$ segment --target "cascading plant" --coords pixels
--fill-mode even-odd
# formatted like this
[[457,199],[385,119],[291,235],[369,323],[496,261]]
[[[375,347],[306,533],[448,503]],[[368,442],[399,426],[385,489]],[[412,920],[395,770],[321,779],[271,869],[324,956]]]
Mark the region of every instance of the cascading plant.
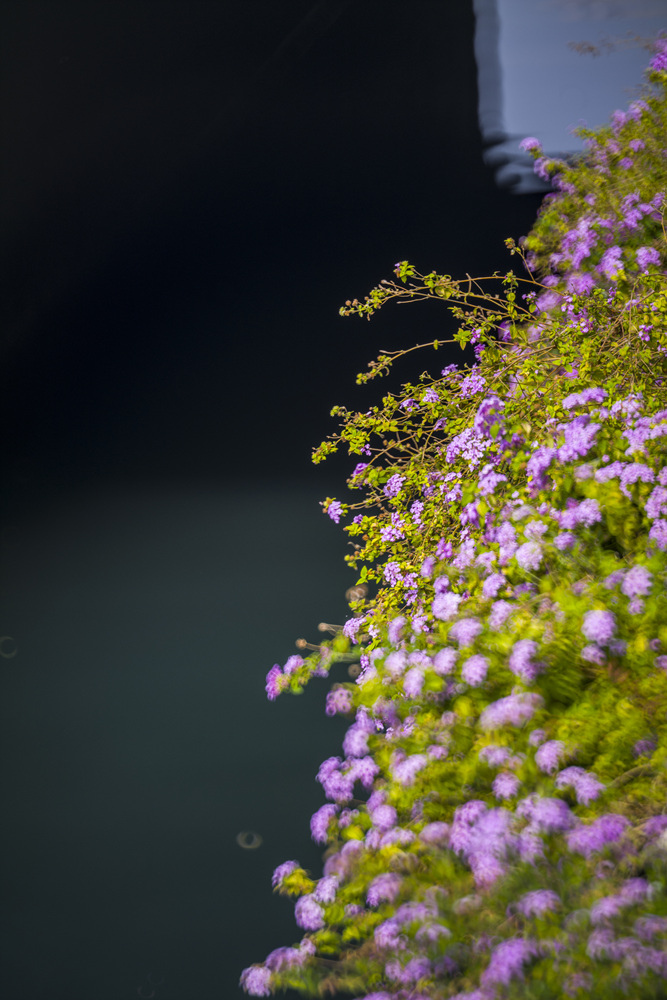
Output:
[[[347,483],[360,500],[325,499],[324,509],[353,539],[348,562],[360,574],[349,620],[332,639],[268,672],[267,695],[298,691],[314,676],[326,675],[337,660],[359,661],[357,682],[333,685],[326,710],[350,718],[340,755],[324,761],[317,775],[327,800],[311,819],[312,837],[326,848],[323,874],[316,879],[291,860],[275,869],[274,888],[295,900],[295,917],[304,937],[242,972],[241,985],[254,997],[291,987],[310,995],[345,993],[367,1000],[662,997],[667,989],[667,244],[664,221],[667,162],[667,37],[655,41],[645,96],[598,131],[583,130],[587,151],[571,163],[547,160],[535,138],[523,142],[552,186],[530,235],[508,245],[523,272],[459,280],[402,263],[362,301],[348,301],[340,312],[369,317],[390,300],[444,299],[457,324],[452,340],[474,348],[475,364],[422,375],[362,414],[335,407],[342,428],[313,453],[316,463],[342,446],[360,459]],[[358,379],[360,383],[386,374],[402,352],[383,352]]]

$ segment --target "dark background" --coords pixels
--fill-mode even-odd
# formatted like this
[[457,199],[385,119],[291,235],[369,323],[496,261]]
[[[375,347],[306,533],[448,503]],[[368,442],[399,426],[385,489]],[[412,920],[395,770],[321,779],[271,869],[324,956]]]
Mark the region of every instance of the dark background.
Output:
[[[364,294],[402,258],[452,274],[485,273],[510,266],[502,240],[528,232],[541,198],[499,191],[481,157],[472,0],[330,1],[182,0],[18,0],[0,3],[3,132],[0,252],[2,256],[2,609],[0,621],[2,856],[2,993],[17,1000],[169,1000],[237,996],[240,969],[299,937],[288,902],[271,895],[270,876],[275,865],[294,856],[319,875],[320,851],[309,839],[308,818],[324,799],[314,777],[321,759],[339,752],[343,724],[324,716],[325,681],[299,698],[265,702],[265,671],[291,654],[298,635],[318,641],[317,622],[345,619],[345,537],[317,506],[324,495],[342,496],[351,458],[312,468],[309,450],[335,427],[328,411],[337,401],[360,408],[383,387],[356,388],[354,377],[378,351],[451,331],[445,308],[393,308],[369,323],[337,316],[343,300]],[[441,352],[410,364],[405,374],[461,358]],[[258,831],[262,847],[243,851],[235,840],[239,830]]]

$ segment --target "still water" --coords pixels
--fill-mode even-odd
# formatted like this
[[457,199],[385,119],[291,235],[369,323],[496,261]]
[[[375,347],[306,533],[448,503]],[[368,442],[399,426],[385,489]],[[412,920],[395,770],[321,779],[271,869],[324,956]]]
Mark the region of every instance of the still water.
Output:
[[224,489],[121,489],[76,494],[4,525],[2,634],[8,637],[0,646],[1,721],[2,867],[2,964],[0,991],[14,1000],[178,1000],[240,996],[239,971],[275,947],[299,940],[289,902],[272,895],[269,878],[276,864],[293,857],[320,875],[320,849],[309,840],[308,817],[325,800],[314,776],[321,759],[339,753],[344,724],[324,716],[325,681],[315,682],[303,697],[266,702],[263,687],[267,668],[291,655],[298,635],[318,642],[317,622],[345,620],[344,590],[355,580],[344,564],[345,538],[321,513],[314,493],[274,489],[236,494]]

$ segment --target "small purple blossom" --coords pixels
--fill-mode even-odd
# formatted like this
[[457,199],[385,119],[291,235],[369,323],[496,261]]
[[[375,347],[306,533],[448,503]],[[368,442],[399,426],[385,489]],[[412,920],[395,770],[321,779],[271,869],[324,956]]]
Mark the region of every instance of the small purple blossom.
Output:
[[532,658],[538,650],[538,644],[531,640],[519,640],[514,645],[510,654],[509,661],[509,667],[512,672],[519,677],[526,683],[530,682],[536,677],[539,672],[539,665],[534,663]]
[[312,894],[308,894],[299,898],[295,906],[295,918],[298,926],[308,931],[314,931],[324,927],[324,914],[322,908]]
[[606,846],[615,844],[621,839],[630,822],[624,816],[613,814],[605,814],[587,825],[581,824],[568,833],[567,840],[569,849],[588,858],[593,854],[603,850]]
[[335,899],[339,880],[337,876],[332,875],[323,877],[319,880],[313,893],[314,898],[319,902],[325,904],[331,904]]
[[389,640],[392,645],[396,645],[399,641],[403,633],[404,628],[407,623],[407,619],[403,616],[398,616],[389,623],[387,631]]
[[541,917],[548,912],[552,912],[560,906],[560,900],[558,896],[553,890],[543,889],[529,892],[523,895],[517,902],[516,907],[525,917]]
[[615,631],[616,623],[614,613],[603,610],[593,610],[585,614],[582,626],[582,631],[587,639],[600,645],[605,645],[612,637]]
[[474,641],[484,628],[477,618],[465,618],[457,621],[451,628],[449,633],[450,637],[456,640],[460,647],[466,647],[472,645]]
[[636,254],[637,265],[643,272],[647,269],[649,265],[653,264],[658,265],[660,262],[660,254],[654,247],[642,246],[637,249]]
[[486,383],[485,379],[473,368],[469,375],[462,380],[460,388],[460,396],[463,398],[468,398],[482,391]]
[[652,575],[644,566],[636,565],[625,574],[621,587],[621,591],[628,597],[646,596],[650,592],[651,588]]
[[565,745],[562,741],[556,740],[551,740],[542,744],[536,752],[535,756],[535,760],[539,768],[545,773],[552,774],[557,770],[560,761],[565,751]]
[[480,717],[479,723],[482,729],[495,729],[507,724],[517,726],[530,719],[543,703],[541,696],[533,692],[527,692],[502,698],[492,703],[485,708]]
[[502,800],[514,797],[521,785],[521,781],[513,774],[509,772],[500,772],[493,781],[492,787],[493,793],[496,798]]
[[387,482],[384,487],[384,493],[389,498],[395,498],[401,491],[403,484],[406,478],[395,473]]
[[376,906],[381,902],[394,902],[397,897],[400,890],[402,880],[400,876],[394,873],[385,873],[377,876],[370,884],[367,891],[367,903],[371,906]]
[[556,788],[573,787],[578,803],[585,805],[596,799],[605,788],[604,784],[600,782],[595,774],[576,766],[571,766],[560,771],[556,778]]
[[369,810],[372,823],[381,833],[386,832],[395,826],[397,821],[397,813],[394,807],[388,804],[382,803]]
[[541,150],[542,146],[540,140],[534,137],[526,137],[519,143],[519,147],[521,150],[529,152],[535,150]]
[[514,605],[504,600],[500,600],[493,603],[489,616],[489,627],[494,631],[499,631],[514,608]]
[[543,553],[541,545],[535,541],[523,543],[516,551],[515,556],[517,562],[521,568],[527,571],[536,571],[539,567],[542,561]]
[[274,870],[272,877],[272,885],[274,888],[280,885],[284,879],[286,877],[299,867],[299,863],[295,860],[291,860],[283,863]]
[[597,268],[599,272],[610,280],[614,280],[622,269],[621,257],[622,253],[621,247],[615,245],[608,248],[604,253]]
[[499,590],[508,583],[504,573],[492,573],[484,582],[482,588],[483,596],[488,599],[496,597]]
[[328,506],[326,512],[332,521],[338,524],[343,513],[343,508],[341,503],[337,501],[332,501]]
[[483,986],[501,985],[508,985],[513,978],[523,978],[523,966],[539,954],[539,949],[536,943],[527,939],[517,937],[503,941],[493,951],[489,965],[481,976],[481,982]]
[[338,687],[333,689],[327,694],[325,711],[327,715],[332,716],[336,714],[346,714],[352,711],[352,697],[350,691],[342,687]]
[[424,754],[412,754],[394,765],[392,769],[392,773],[394,780],[403,785],[409,785],[413,784],[417,774],[428,764],[428,756]]
[[445,621],[449,620],[455,616],[462,598],[461,596],[452,592],[437,594],[432,604],[432,610],[435,617]]
[[283,674],[279,665],[276,664],[267,672],[265,689],[269,700],[275,700],[284,688]]
[[558,534],[554,538],[554,545],[558,550],[563,551],[570,549],[576,542],[576,536],[571,532],[567,531]]
[[449,831],[449,825],[441,821],[437,821],[426,825],[421,831],[419,835],[420,839],[425,843],[437,845],[441,845],[447,842]]
[[[329,824],[332,818],[336,815],[338,808],[335,804],[326,803],[317,810],[310,819],[310,827],[312,839],[317,843],[323,844],[327,842]],[[295,867],[297,862],[294,862]]]
[[461,673],[462,679],[471,686],[476,687],[483,683],[486,678],[488,667],[488,661],[484,656],[478,655],[474,655],[466,660],[462,666]]
[[587,662],[594,663],[598,665],[603,665],[606,661],[606,656],[604,650],[600,647],[593,643],[594,644],[588,644],[582,649],[581,654],[582,659]]
[[447,647],[438,651],[433,658],[433,670],[440,676],[446,676],[452,673],[458,656],[457,651],[451,647]]
[[520,802],[517,808],[517,815],[526,817],[529,821],[529,828],[533,831],[546,834],[566,832],[574,825],[575,819],[567,803],[560,799],[532,795]]
[[243,970],[241,976],[240,983],[246,993],[252,996],[266,997],[271,995],[270,983],[271,981],[271,971],[265,966],[254,965]]

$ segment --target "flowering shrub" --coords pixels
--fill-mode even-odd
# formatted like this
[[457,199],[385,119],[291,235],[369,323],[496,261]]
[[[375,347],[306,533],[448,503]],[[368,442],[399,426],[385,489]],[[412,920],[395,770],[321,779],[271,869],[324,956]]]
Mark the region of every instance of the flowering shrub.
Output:
[[[365,300],[348,302],[341,312],[369,316],[390,299],[443,298],[457,322],[454,341],[474,346],[476,361],[467,371],[451,364],[436,376],[425,374],[362,414],[335,407],[342,429],[314,453],[317,462],[343,445],[362,459],[347,482],[363,499],[349,503],[327,498],[324,508],[355,542],[349,562],[360,574],[351,617],[330,641],[269,671],[267,696],[297,690],[337,660],[359,661],[357,682],[335,686],[325,710],[350,718],[341,756],[324,761],[317,776],[327,800],[311,819],[312,837],[327,846],[323,874],[314,879],[293,860],[278,867],[273,879],[278,892],[296,898],[295,920],[306,934],[298,946],[278,949],[242,974],[242,985],[253,997],[292,987],[314,996],[340,991],[369,1000],[391,1000],[665,996],[667,965],[667,279],[663,199],[667,180],[667,39],[656,41],[646,96],[597,132],[585,131],[588,151],[573,164],[546,161],[536,139],[524,143],[554,185],[528,238],[507,244],[527,273],[461,281],[401,264]],[[381,354],[359,381],[385,374],[399,353]]]

